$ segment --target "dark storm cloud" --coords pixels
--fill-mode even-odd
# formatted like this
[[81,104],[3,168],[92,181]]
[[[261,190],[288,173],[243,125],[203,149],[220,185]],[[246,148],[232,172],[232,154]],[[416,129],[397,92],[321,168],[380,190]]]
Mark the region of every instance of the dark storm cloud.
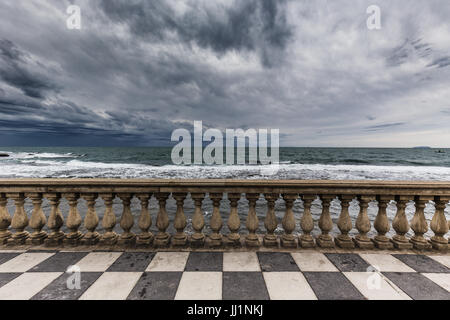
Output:
[[[449,36],[449,8],[444,0],[421,1],[417,0],[378,1],[382,11],[382,30],[371,31],[366,28],[366,9],[373,1],[283,0],[163,0],[159,1],[79,0],[2,0],[0,6],[0,53],[0,143],[76,145],[168,145],[173,129],[184,128],[191,130],[193,120],[202,120],[204,128],[279,128],[281,145],[342,146],[382,146],[433,145],[450,140],[445,107],[450,99]],[[66,29],[66,7],[72,3],[81,6],[82,23],[81,30]]]
[[449,66],[450,66],[450,56],[446,56],[435,60],[431,63],[426,66],[432,67],[435,66],[439,68],[443,68]]
[[43,98],[48,90],[57,90],[58,86],[53,83],[50,79],[43,75],[28,70],[28,63],[26,59],[26,55],[21,51],[10,41],[6,39],[0,39],[0,77],[8,84],[21,90],[25,94],[30,97],[37,98]]
[[365,127],[366,130],[374,131],[375,130],[382,130],[388,128],[396,127],[401,126],[407,124],[403,122],[398,122],[396,123],[387,123],[376,125]]
[[113,20],[127,25],[134,34],[150,41],[161,41],[169,39],[171,32],[175,32],[181,41],[187,44],[194,42],[201,47],[211,49],[220,54],[230,50],[261,50],[261,58],[264,65],[270,66],[271,62],[267,51],[271,48],[283,50],[292,35],[291,26],[287,23],[284,5],[286,1],[268,0],[240,0],[235,2],[233,6],[227,8],[223,7],[220,11],[215,8],[195,4],[181,15],[176,14],[173,8],[163,1],[150,1],[128,2],[117,0],[102,0],[101,5],[107,15]]

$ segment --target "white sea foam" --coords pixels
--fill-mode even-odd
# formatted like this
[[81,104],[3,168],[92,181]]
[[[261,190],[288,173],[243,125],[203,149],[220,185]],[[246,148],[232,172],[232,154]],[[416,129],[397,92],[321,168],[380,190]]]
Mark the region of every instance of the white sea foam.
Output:
[[215,166],[179,166],[175,165],[155,166],[142,164],[122,163],[109,163],[74,160],[67,161],[61,160],[23,159],[19,161],[0,161],[0,177],[88,177],[133,178],[224,178],[237,179],[348,179],[353,180],[357,179],[394,180],[427,180],[446,181],[450,180],[450,168],[446,167],[388,166],[362,165],[336,165],[314,164],[280,164],[278,172],[274,175],[263,175],[265,166],[251,165],[237,165],[229,166],[225,165]]
[[0,153],[5,153],[9,155],[10,156],[5,159],[24,159],[45,158],[66,158],[73,157],[75,156],[71,153],[57,154],[59,153],[45,153],[21,152],[16,152],[0,151]]

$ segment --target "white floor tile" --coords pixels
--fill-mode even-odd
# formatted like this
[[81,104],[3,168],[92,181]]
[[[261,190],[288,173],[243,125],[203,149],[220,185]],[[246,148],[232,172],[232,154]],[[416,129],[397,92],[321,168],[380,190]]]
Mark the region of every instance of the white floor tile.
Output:
[[142,274],[142,272],[105,272],[87,289],[79,299],[82,300],[125,300],[138,281]]
[[111,264],[113,264],[115,260],[119,258],[122,252],[91,252],[80,260],[80,261],[75,264],[80,268],[81,272],[103,272],[107,270]]
[[450,268],[450,255],[430,255],[429,257],[440,263],[444,265],[448,268]]
[[222,272],[184,272],[180,281],[178,289],[174,300],[218,300],[222,299]]
[[342,272],[352,283],[367,299],[372,300],[411,300],[411,298],[386,278],[380,274],[376,272]]
[[411,268],[401,261],[393,256],[389,254],[374,253],[372,254],[360,254],[361,257],[368,263],[381,272],[415,272],[415,270]]
[[55,253],[34,252],[36,253],[23,253],[15,257],[0,265],[0,272],[25,272],[52,256]]
[[339,271],[328,259],[324,254],[317,252],[303,252],[299,253],[290,253],[301,271],[312,271],[317,272],[315,271],[328,272],[337,272]]
[[422,275],[423,275],[431,280],[443,288],[450,292],[450,273],[422,273]]
[[271,300],[317,300],[317,298],[304,276],[301,272],[264,272],[263,274],[266,284],[269,295]]
[[0,300],[25,300],[29,299],[43,289],[48,285],[54,280],[62,274],[62,272],[31,272],[29,273],[24,273],[0,288]]
[[169,272],[172,271],[176,272],[176,271],[180,272],[184,271],[185,267],[189,254],[189,252],[158,252],[154,257],[149,265],[145,271],[165,271]]
[[256,272],[261,271],[259,261],[255,252],[225,252],[223,255],[223,271],[227,272],[228,270],[229,272],[250,271],[248,272],[254,271]]

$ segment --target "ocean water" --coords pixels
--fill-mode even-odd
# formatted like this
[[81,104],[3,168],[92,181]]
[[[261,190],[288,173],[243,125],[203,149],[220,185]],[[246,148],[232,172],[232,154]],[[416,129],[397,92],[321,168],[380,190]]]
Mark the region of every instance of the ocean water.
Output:
[[[450,149],[415,148],[411,149],[383,148],[280,148],[280,164],[277,171],[268,170],[262,165],[173,165],[170,156],[171,148],[133,148],[74,148],[70,147],[50,148],[0,147],[0,153],[7,153],[10,157],[0,157],[0,178],[170,178],[224,178],[247,179],[328,179],[415,180],[450,181]],[[260,222],[259,232],[263,232],[264,217],[267,210],[266,202],[262,197],[257,203],[256,211]],[[241,218],[241,231],[245,234],[245,223],[249,204],[243,197],[239,202],[238,210]],[[188,221],[187,232],[192,233],[191,219],[194,209],[193,200],[188,196],[184,206]],[[330,208],[334,226],[332,234],[339,233],[336,225],[340,211],[340,203],[335,199]],[[226,226],[229,212],[229,203],[226,197],[221,203],[221,214],[224,222],[223,233],[229,232]],[[203,204],[206,223],[205,232],[210,232],[208,224],[212,211],[212,201],[207,197]],[[296,233],[300,232],[299,221],[304,208],[301,200],[296,200],[293,208],[297,223]],[[138,199],[133,199],[131,208],[136,221],[133,231],[138,232],[137,222],[140,206]],[[152,231],[158,231],[154,225],[158,207],[156,199],[152,198],[149,206],[153,219]],[[285,210],[284,201],[280,198],[276,203],[276,215],[281,222]],[[313,218],[318,221],[321,211],[321,203],[318,198],[312,205]],[[175,201],[169,197],[167,209],[172,222],[176,209]],[[350,214],[354,224],[359,211],[356,199],[350,206]],[[116,197],[113,208],[119,222],[122,208],[121,200]],[[373,223],[377,213],[376,202],[369,205],[369,217]],[[434,212],[434,207],[431,202],[425,209],[426,220],[430,221]],[[101,220],[104,211],[103,200],[97,199],[96,210]],[[396,212],[396,207],[392,202],[388,208],[388,218],[392,221]],[[415,211],[414,202],[407,205],[407,216],[410,221]],[[87,208],[85,202],[82,198],[79,202],[80,214],[84,216]],[[67,202],[63,200],[61,204],[62,215],[67,216],[68,208]],[[26,200],[26,212],[31,215],[32,207],[31,200]],[[48,202],[44,201],[43,206],[44,211],[48,216],[50,209]],[[13,202],[8,201],[8,209],[12,215],[14,209]],[[313,234],[321,233],[316,224]],[[275,232],[282,233],[281,225]],[[101,222],[97,230],[102,231]],[[116,231],[122,232],[117,224]],[[372,227],[371,236],[376,232]],[[447,207],[446,216],[450,218]],[[358,233],[354,228],[352,234]],[[170,225],[169,231],[174,231]],[[432,236],[431,231],[426,236]]]
[[416,180],[450,181],[450,149],[407,148],[403,149],[391,148],[280,148],[280,164],[277,170],[265,170],[269,166],[259,165],[174,165],[171,160],[171,148],[164,147],[128,148],[73,148],[69,147],[57,148],[0,148],[0,153],[8,153],[10,157],[0,157],[0,178],[42,178],[46,177],[65,178],[205,178],[267,179],[345,179]]

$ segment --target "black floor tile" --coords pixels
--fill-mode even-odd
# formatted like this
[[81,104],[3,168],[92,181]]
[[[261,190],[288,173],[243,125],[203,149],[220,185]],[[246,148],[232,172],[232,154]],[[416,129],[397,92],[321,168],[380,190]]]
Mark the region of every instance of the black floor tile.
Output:
[[343,274],[339,272],[304,272],[303,274],[319,300],[364,300],[365,298]]
[[415,273],[409,272],[405,273],[395,272],[383,272],[383,274],[403,291],[413,299],[418,300],[450,300],[450,293],[423,275],[419,273]]
[[223,253],[219,252],[190,252],[189,256],[186,264],[185,271],[223,271]]
[[0,273],[0,287],[1,287],[5,285],[14,279],[22,274],[23,273]]
[[3,252],[1,252],[0,255],[0,264],[2,264],[17,256],[21,254],[21,253]]
[[223,272],[222,297],[223,300],[268,300],[269,296],[267,290],[263,276],[261,272]]
[[106,270],[109,272],[137,272],[141,271],[141,272],[145,271],[148,266],[155,255],[155,253],[151,252],[125,252]]
[[65,272],[69,266],[74,265],[78,262],[85,256],[89,253],[87,252],[58,252],[45,260],[31,269],[30,268],[29,272]]
[[275,252],[259,252],[257,253],[262,272],[268,272],[272,271],[276,272],[287,271],[299,271],[299,268],[290,254],[291,253]]
[[[102,274],[102,272],[84,272],[77,274],[75,273],[65,273],[60,276],[52,282],[46,287],[30,299],[33,300],[77,300]],[[75,286],[78,275],[79,275],[80,284],[79,289]]]
[[365,272],[369,270],[367,268],[371,266],[357,254],[353,254],[349,253],[350,254],[332,253],[325,253],[326,257],[342,272]]
[[127,299],[130,300],[174,300],[182,274],[182,272],[144,272],[139,280],[133,289],[130,293]]
[[424,255],[406,254],[393,254],[393,256],[400,260],[407,265],[416,271],[422,273],[439,273],[443,272],[450,273],[450,269],[433,259],[429,257]]

